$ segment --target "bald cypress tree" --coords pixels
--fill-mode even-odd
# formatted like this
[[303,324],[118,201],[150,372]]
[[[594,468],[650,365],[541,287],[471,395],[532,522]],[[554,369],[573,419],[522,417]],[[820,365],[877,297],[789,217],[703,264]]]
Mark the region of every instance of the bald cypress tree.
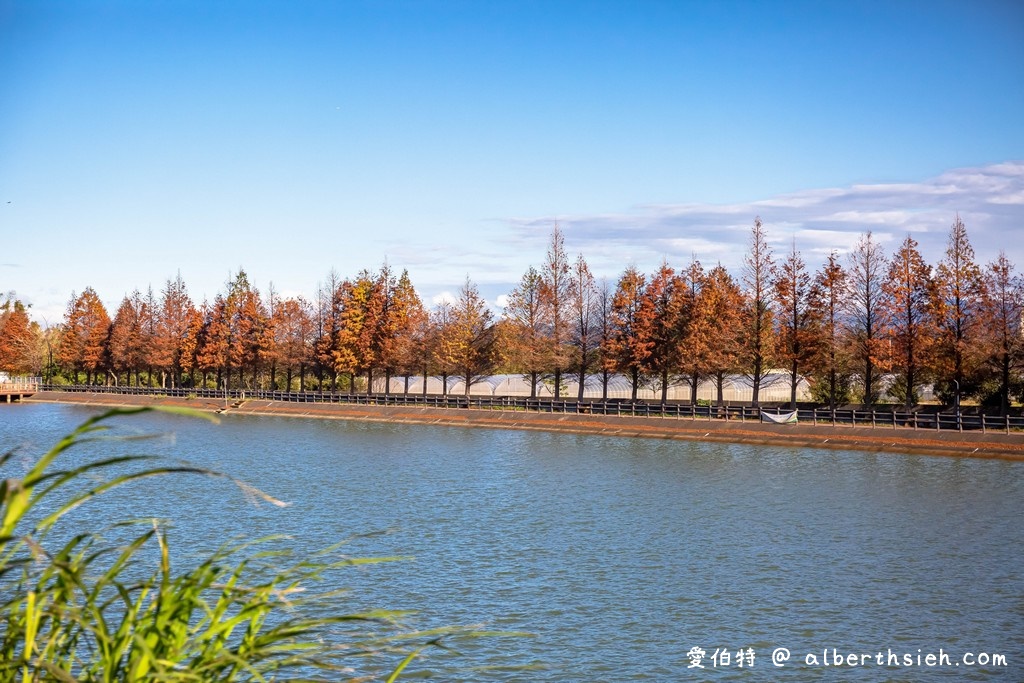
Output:
[[742,327],[744,340],[741,361],[742,371],[752,382],[752,403],[757,407],[761,387],[772,368],[775,358],[774,302],[772,288],[774,277],[774,261],[760,217],[756,217],[750,236],[749,246],[744,261],[742,280],[745,288],[745,301]]
[[987,295],[984,314],[985,360],[997,379],[998,387],[996,394],[1001,415],[1007,415],[1011,404],[1011,396],[1015,387],[1019,390],[1021,385],[1020,373],[1024,366],[1024,277],[1014,271],[1014,266],[1001,251],[998,258],[989,265],[985,274]]
[[811,390],[815,400],[827,403],[832,410],[849,401],[850,381],[849,363],[850,349],[846,316],[848,309],[849,286],[848,277],[839,260],[838,254],[834,250],[814,277],[809,304],[820,327],[817,352],[811,360],[811,372],[813,380]]
[[962,396],[975,394],[979,390],[981,357],[981,326],[984,301],[984,284],[980,267],[975,263],[974,250],[970,243],[964,223],[958,215],[950,229],[945,255],[937,266],[933,300],[933,310],[938,330],[935,347],[934,366],[938,381],[936,389],[946,402],[953,402]]
[[811,277],[794,242],[792,248],[778,268],[774,282],[775,297],[778,308],[778,358],[787,363],[790,373],[790,401],[792,409],[796,409],[797,391],[800,373],[813,358],[817,351],[819,329],[817,312],[811,304],[812,290]]
[[886,369],[887,351],[887,317],[886,294],[883,286],[887,275],[888,263],[881,246],[869,231],[863,235],[849,256],[847,313],[848,337],[851,343],[851,354],[861,373],[862,390],[861,397],[863,403],[869,405],[877,402],[881,393],[878,381],[878,374]]
[[889,322],[889,338],[891,342],[891,368],[897,374],[895,386],[890,392],[902,397],[905,406],[910,407],[917,402],[917,389],[924,380],[924,373],[930,362],[930,355],[935,334],[929,301],[933,286],[930,267],[926,264],[918,249],[918,243],[908,235],[892,258],[883,287],[885,293],[884,304],[887,308],[886,315]]

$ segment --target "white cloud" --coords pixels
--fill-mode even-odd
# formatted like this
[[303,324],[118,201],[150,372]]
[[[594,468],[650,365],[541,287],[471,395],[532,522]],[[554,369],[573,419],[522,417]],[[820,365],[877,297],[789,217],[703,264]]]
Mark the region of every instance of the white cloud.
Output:
[[[677,267],[687,264],[692,254],[707,264],[717,261],[734,270],[739,269],[755,215],[762,218],[771,244],[779,251],[787,250],[793,239],[812,269],[821,263],[806,255],[849,251],[863,232],[870,230],[881,243],[897,245],[908,232],[914,234],[926,259],[934,264],[942,258],[949,229],[958,213],[965,223],[979,263],[989,263],[1002,249],[1021,271],[1024,266],[1024,227],[1024,162],[1013,161],[976,168],[954,169],[917,183],[861,184],[843,188],[812,189],[751,202],[726,205],[679,204],[675,205],[642,205],[620,213],[585,214],[556,217],[566,236],[567,251],[583,253],[593,265],[612,266],[619,272],[630,262],[650,271],[665,257]],[[535,236],[538,229],[550,229],[555,217],[508,219],[507,224],[523,238]]]
[[1011,205],[1009,204],[1024,205],[1024,190],[1016,193],[997,196],[990,198],[988,202],[995,204],[1004,204]]
[[833,214],[829,217],[831,220],[850,223],[855,223],[863,225],[886,225],[888,226],[904,224],[911,214],[905,211],[869,211],[851,210],[838,212]]
[[437,306],[443,303],[447,303],[450,305],[454,305],[457,301],[457,297],[449,291],[446,290],[430,298],[433,306]]

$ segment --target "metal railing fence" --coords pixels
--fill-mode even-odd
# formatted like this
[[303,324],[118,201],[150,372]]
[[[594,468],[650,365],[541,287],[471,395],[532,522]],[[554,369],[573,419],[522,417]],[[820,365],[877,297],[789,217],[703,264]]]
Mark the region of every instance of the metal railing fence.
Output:
[[[562,400],[505,396],[479,396],[419,394],[357,394],[317,391],[298,392],[259,390],[93,386],[39,385],[40,390],[110,394],[204,398],[228,401],[265,400],[298,403],[317,403],[511,411],[590,415],[607,415],[684,420],[762,421],[761,408],[748,405],[696,405],[685,402],[672,402],[612,400]],[[1024,417],[990,415],[951,411],[908,411],[902,408],[866,410],[814,408],[796,410],[799,423],[890,429],[903,428],[921,430],[998,431],[1024,430]]]

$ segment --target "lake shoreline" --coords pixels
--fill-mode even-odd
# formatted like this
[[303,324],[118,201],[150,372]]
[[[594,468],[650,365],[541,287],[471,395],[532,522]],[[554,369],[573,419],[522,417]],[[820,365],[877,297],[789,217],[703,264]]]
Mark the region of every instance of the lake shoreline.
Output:
[[61,403],[102,407],[173,406],[218,413],[226,418],[235,415],[294,417],[503,429],[532,430],[625,437],[738,443],[755,445],[790,446],[958,457],[989,458],[1024,461],[1024,433],[960,432],[802,424],[780,425],[750,421],[737,421],[543,413],[502,410],[454,409],[401,406],[375,406],[319,403],[294,403],[263,400],[246,400],[237,405],[223,400],[142,395],[97,394],[44,391],[22,400],[26,402]]

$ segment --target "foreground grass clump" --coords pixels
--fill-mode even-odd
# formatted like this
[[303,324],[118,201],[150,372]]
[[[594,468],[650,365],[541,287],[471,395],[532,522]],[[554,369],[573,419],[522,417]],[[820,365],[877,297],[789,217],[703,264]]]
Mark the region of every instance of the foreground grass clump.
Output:
[[86,421],[33,464],[21,477],[11,478],[13,451],[0,456],[0,518],[0,681],[104,681],[366,680],[359,673],[393,670],[386,680],[393,681],[424,648],[441,645],[440,638],[458,633],[473,636],[489,634],[459,629],[407,632],[398,623],[403,614],[389,610],[338,614],[339,592],[309,591],[326,574],[352,565],[386,561],[399,558],[335,559],[337,546],[298,561],[287,551],[275,550],[273,537],[227,545],[193,567],[175,574],[164,526],[155,520],[118,522],[111,528],[135,530],[127,543],[111,544],[96,530],[72,533],[55,527],[69,511],[110,490],[147,477],[190,474],[227,479],[274,505],[284,504],[223,474],[185,464],[161,465],[150,456],[118,455],[62,469],[60,456],[73,446],[102,439],[110,418],[153,410],[149,408],[115,409]]

